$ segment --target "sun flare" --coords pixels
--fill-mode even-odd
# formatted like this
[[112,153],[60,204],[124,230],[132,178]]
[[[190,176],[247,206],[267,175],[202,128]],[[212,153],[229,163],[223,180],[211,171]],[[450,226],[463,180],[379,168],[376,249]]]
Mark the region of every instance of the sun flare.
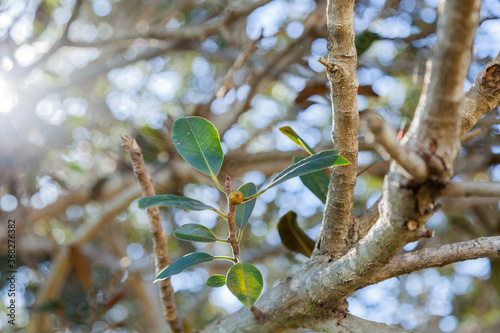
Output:
[[18,98],[16,93],[10,89],[9,85],[7,82],[0,78],[0,113],[8,113],[16,106],[18,102]]

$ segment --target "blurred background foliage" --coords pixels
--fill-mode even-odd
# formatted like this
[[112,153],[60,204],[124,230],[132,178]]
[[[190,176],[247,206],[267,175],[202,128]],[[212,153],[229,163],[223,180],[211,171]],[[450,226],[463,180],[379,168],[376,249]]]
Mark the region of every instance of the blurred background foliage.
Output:
[[[121,146],[120,133],[137,138],[159,193],[185,195],[224,209],[225,201],[207,177],[190,168],[174,150],[169,134],[174,119],[193,114],[208,118],[218,127],[226,157],[220,176],[230,175],[236,186],[250,180],[258,185],[290,164],[294,155],[307,155],[276,129],[288,125],[318,151],[331,147],[331,111],[328,85],[323,66],[316,60],[327,55],[326,0],[173,0],[2,0],[0,7],[0,205],[1,282],[5,284],[7,219],[17,219],[17,332],[167,332],[160,307],[151,252],[152,245],[146,213],[136,207],[139,190]],[[397,129],[411,119],[419,98],[425,64],[435,40],[438,0],[356,0],[355,12],[356,46],[358,50],[359,108],[362,116],[376,111]],[[500,328],[500,260],[479,259],[391,279],[358,291],[349,300],[349,312],[364,318],[427,332],[498,332]],[[258,265],[265,277],[265,291],[297,270],[306,257],[289,252],[281,245],[276,226],[280,217],[290,210],[297,212],[299,225],[313,238],[319,233],[323,204],[297,180],[293,179],[259,197],[242,243],[242,259]],[[432,217],[427,226],[436,231],[436,237],[405,246],[404,251],[500,233],[499,199],[443,199],[443,209]],[[179,310],[188,329],[197,329],[219,316],[237,310],[242,305],[224,288],[211,289],[203,285],[210,274],[225,272],[227,265],[214,263],[197,267],[172,278]],[[500,181],[500,116],[496,109],[478,121],[480,135],[465,143],[456,167],[455,180]],[[466,90],[481,68],[498,53],[500,46],[500,3],[496,0],[484,0]],[[379,198],[387,164],[383,161],[359,177],[355,191],[355,214],[361,214]],[[163,211],[163,227],[169,236],[174,228],[189,222],[201,223],[225,238],[227,228],[213,212],[187,212],[173,209]],[[169,244],[171,260],[195,249],[220,254],[230,250],[226,244],[192,244],[171,238]],[[363,168],[379,157],[360,139],[359,168]],[[9,328],[4,315],[0,317],[0,331]],[[4,284],[0,295],[5,304],[8,288]]]

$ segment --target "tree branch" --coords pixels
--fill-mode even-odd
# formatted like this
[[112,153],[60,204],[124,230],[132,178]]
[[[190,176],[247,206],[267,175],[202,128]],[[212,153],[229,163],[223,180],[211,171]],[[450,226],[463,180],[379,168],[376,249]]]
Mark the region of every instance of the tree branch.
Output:
[[409,150],[407,146],[400,145],[397,140],[397,136],[394,130],[379,116],[372,115],[367,118],[367,126],[370,132],[365,137],[366,143],[374,143],[375,148],[380,155],[386,159],[392,158],[397,163],[416,181],[421,183],[427,176],[427,165],[420,155],[413,151]]
[[332,136],[334,149],[339,151],[339,154],[349,160],[350,164],[346,166],[332,168],[327,200],[320,234],[315,252],[319,254],[330,254],[343,255],[352,245],[348,236],[351,229],[356,228],[352,213],[353,203],[353,192],[356,181],[357,165],[359,118],[357,100],[358,82],[356,74],[357,59],[353,21],[354,1],[328,0],[327,13],[329,35],[328,42],[328,61],[332,66],[327,67],[327,73],[331,89],[333,127]]
[[189,25],[173,31],[166,31],[162,24],[145,34],[132,34],[92,43],[85,43],[71,42],[70,46],[81,47],[96,47],[126,40],[131,40],[139,38],[150,38],[162,40],[174,40],[182,42],[191,39],[205,37],[217,33],[223,25],[229,26],[240,18],[248,15],[258,8],[270,2],[272,0],[260,0],[258,1],[249,3],[235,11],[228,9],[218,18],[198,25]]
[[484,237],[473,240],[428,248],[396,256],[393,260],[375,274],[370,280],[370,284],[374,284],[387,279],[425,269],[435,267],[441,267],[461,261],[487,257],[500,257],[500,235],[493,237]]
[[461,136],[465,135],[477,122],[482,116],[500,105],[500,53],[479,72],[474,80],[473,85],[465,95],[464,99],[460,107],[460,115],[461,119],[460,132]]
[[348,314],[347,314],[345,318],[341,319],[322,320],[310,321],[305,322],[302,327],[325,333],[364,333],[368,332],[373,333],[395,333],[412,332],[399,327],[391,326],[381,323],[367,320]]
[[[287,322],[291,326],[311,316],[332,319],[332,312],[337,313],[345,298],[361,287],[396,255],[404,245],[425,235],[425,224],[433,212],[434,202],[443,186],[439,179],[418,183],[406,178],[397,164],[393,163],[391,170],[384,181],[383,196],[379,206],[380,217],[364,238],[339,259],[316,255],[292,276],[264,295],[256,304],[266,315],[264,322],[257,323],[247,309],[240,310],[208,326],[205,332],[216,332],[223,327],[228,332],[254,332],[258,326],[261,332],[272,332],[284,326],[277,324]],[[421,143],[430,143],[420,149],[430,154],[437,154],[445,167],[451,166],[439,175],[443,181],[449,177],[460,146],[457,119],[450,121],[449,116],[458,115],[457,109],[462,87],[468,65],[463,63],[468,57],[477,20],[480,1],[447,0],[447,8],[439,19],[444,21],[438,30],[436,49],[443,48],[434,54],[435,64],[442,64],[449,72],[434,68],[429,87],[429,97],[421,98],[421,105],[412,125],[414,129],[407,137],[409,148],[417,150]],[[325,218],[318,245],[338,250],[338,245],[347,250],[349,245],[338,237],[343,234],[347,240],[350,236],[348,224],[340,208],[338,215],[331,214],[332,208],[326,207],[325,215],[329,214],[329,220]],[[343,1],[336,8],[329,7],[328,15],[348,16],[352,20],[352,2]],[[355,62],[352,72],[335,71],[328,76],[340,75],[340,80],[333,85],[332,102],[338,99],[334,92],[339,91],[345,77],[354,78]],[[331,184],[335,184],[336,190],[330,189],[328,201],[333,204],[337,188],[343,189],[346,183],[333,175]],[[349,110],[341,107],[334,108],[340,122],[348,118]],[[341,69],[352,60],[353,54],[345,54],[339,62],[332,62]],[[334,33],[345,27],[342,22],[330,21],[336,24],[330,27]],[[435,133],[444,128],[451,128],[451,132],[442,134],[452,136],[446,139]],[[349,88],[354,91],[354,100],[337,101],[351,106],[356,104],[356,89]],[[450,45],[459,32],[466,42]],[[333,33],[329,45],[342,41]],[[450,67],[445,60],[445,54],[452,66],[463,66],[458,68]],[[436,110],[433,102],[444,108]],[[422,138],[420,131],[427,133],[428,137]],[[333,224],[342,224],[335,231]],[[435,125],[429,122],[436,116]],[[426,163],[433,162],[430,156]],[[449,78],[436,78],[442,75]],[[445,88],[440,85],[450,85]]]
[[42,57],[30,65],[26,67],[12,73],[17,77],[25,75],[29,73],[43,63],[48,59],[63,46],[67,45],[68,41],[68,35],[70,26],[77,18],[83,3],[83,0],[77,0],[75,4],[71,15],[65,27],[62,35],[52,46],[48,51],[41,56]]
[[[429,86],[422,94],[419,104],[415,113],[415,119],[402,143],[409,143],[413,146],[421,149],[423,154],[432,160],[428,162],[429,173],[436,175],[437,179],[445,182],[449,180],[461,145],[459,139],[460,113],[459,109],[463,98],[463,86],[469,66],[471,48],[479,18],[480,0],[467,1],[454,1],[450,0],[445,2],[445,7],[441,18],[438,24],[438,36],[434,51],[430,70],[431,74]],[[456,41],[456,36],[460,36],[460,42]]]
[[[170,260],[168,256],[167,243],[167,237],[164,232],[161,225],[161,215],[158,207],[152,207],[147,209],[153,241],[153,250],[155,259],[156,275],[164,268],[170,265]],[[155,192],[151,179],[145,167],[144,161],[141,150],[136,141],[126,136],[121,136],[123,142],[122,146],[129,154],[135,174],[141,186],[143,197],[154,196]],[[182,323],[177,313],[177,309],[175,301],[173,288],[169,278],[159,282],[160,292],[162,303],[163,311],[169,325],[173,332],[178,333],[184,332]]]
[[446,197],[469,197],[473,196],[482,197],[500,197],[500,182],[460,182],[462,183],[451,182],[446,186],[441,195],[441,196]]

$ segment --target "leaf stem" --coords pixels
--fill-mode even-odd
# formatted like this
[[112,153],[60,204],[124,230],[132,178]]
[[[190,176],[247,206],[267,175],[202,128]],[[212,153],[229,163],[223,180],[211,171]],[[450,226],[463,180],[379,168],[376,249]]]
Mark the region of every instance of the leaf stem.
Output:
[[225,192],[224,188],[219,182],[216,176],[215,175],[211,175],[211,177],[215,184],[218,188],[220,190],[223,192]]
[[218,210],[214,208],[212,210],[225,219],[226,219],[230,218],[225,214]]
[[250,201],[254,199],[264,193],[267,189],[267,187],[262,190],[248,197],[244,198],[243,203]]
[[228,243],[230,242],[226,239],[222,239],[216,238],[216,241],[221,242]]

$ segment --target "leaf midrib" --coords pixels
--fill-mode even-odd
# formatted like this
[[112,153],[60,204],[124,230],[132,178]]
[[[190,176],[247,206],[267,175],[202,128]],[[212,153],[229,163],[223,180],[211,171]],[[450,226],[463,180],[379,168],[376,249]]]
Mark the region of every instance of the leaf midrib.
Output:
[[250,298],[249,293],[249,289],[247,284],[247,280],[245,275],[245,271],[243,263],[241,263],[242,273],[243,273],[243,277],[245,288],[246,296],[248,300]]
[[196,134],[189,121],[190,120],[186,120],[187,123],[189,127],[198,146],[202,156],[206,163],[210,172],[211,176],[214,176],[214,174],[208,161],[198,140]]

